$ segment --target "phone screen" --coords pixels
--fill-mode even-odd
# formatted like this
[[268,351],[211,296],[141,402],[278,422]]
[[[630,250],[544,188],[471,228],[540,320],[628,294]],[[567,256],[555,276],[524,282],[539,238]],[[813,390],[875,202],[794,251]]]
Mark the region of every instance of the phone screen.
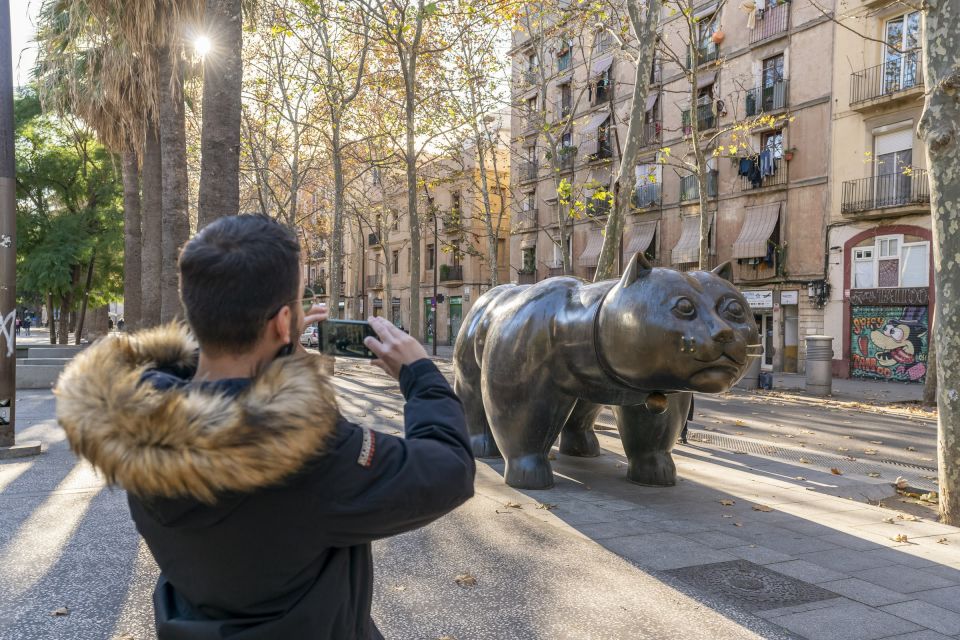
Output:
[[368,336],[376,337],[376,333],[366,321],[339,320],[326,320],[318,324],[320,352],[334,356],[373,359],[377,356],[364,345],[364,338]]

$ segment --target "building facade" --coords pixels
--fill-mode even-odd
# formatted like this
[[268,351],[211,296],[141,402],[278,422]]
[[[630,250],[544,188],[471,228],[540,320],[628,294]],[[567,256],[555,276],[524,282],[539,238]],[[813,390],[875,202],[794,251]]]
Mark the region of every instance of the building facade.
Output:
[[[344,298],[341,305],[344,318],[363,319],[369,316],[386,317],[397,326],[409,330],[412,304],[420,305],[422,327],[418,338],[428,344],[453,345],[464,318],[478,297],[491,287],[491,267],[487,252],[490,238],[486,223],[483,183],[475,154],[465,150],[463,157],[455,160],[438,158],[426,163],[418,175],[424,186],[418,197],[421,266],[418,274],[420,287],[419,300],[413,300],[411,294],[411,234],[408,214],[405,175],[400,171],[373,170],[361,190],[366,199],[365,213],[348,216],[344,236]],[[495,266],[500,283],[509,282],[509,244],[510,222],[509,162],[505,147],[498,150],[496,167],[488,154],[486,179],[494,237],[498,238],[499,264]]]
[[925,151],[915,132],[924,103],[924,84],[920,46],[920,13],[901,3],[857,1],[848,6],[842,22],[850,29],[837,27],[834,56],[834,112],[832,122],[832,154],[831,217],[828,228],[830,298],[826,310],[826,332],[834,338],[834,372],[837,376],[917,382],[925,380],[930,322],[933,316],[934,292],[932,270],[930,198]]
[[[803,372],[803,336],[824,331],[825,230],[831,217],[830,149],[824,137],[831,127],[832,78],[823,71],[832,67],[834,24],[807,0],[768,2],[747,13],[731,3],[704,3],[695,7],[696,94],[684,65],[693,66],[687,51],[691,27],[683,16],[665,7],[661,25],[662,48],[653,64],[643,126],[644,146],[636,171],[638,182],[621,249],[621,261],[640,250],[656,265],[686,270],[698,267],[700,206],[697,179],[682,162],[692,151],[691,120],[696,117],[702,146],[709,157],[707,181],[709,199],[711,266],[732,260],[736,283],[752,305],[764,346],[763,369]],[[619,151],[626,136],[635,66],[604,30],[570,35],[562,11],[552,24],[535,32],[518,32],[512,49],[514,97],[512,139],[515,226],[510,248],[516,282],[533,282],[562,272],[557,236],[560,220],[570,212],[558,188],[587,203],[571,226],[572,275],[592,279],[602,243],[603,212],[590,193],[610,185],[619,167]],[[566,152],[558,172],[545,131],[563,120],[570,113],[569,131],[557,126]]]

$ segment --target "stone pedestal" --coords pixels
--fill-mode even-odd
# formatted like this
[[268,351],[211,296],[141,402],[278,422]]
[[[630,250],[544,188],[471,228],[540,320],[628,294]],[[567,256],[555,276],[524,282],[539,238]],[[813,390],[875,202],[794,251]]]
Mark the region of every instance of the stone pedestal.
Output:
[[6,447],[0,447],[0,460],[33,456],[41,453],[41,441],[26,441]]
[[824,396],[832,394],[832,367],[833,351],[832,347],[833,337],[822,335],[810,335],[805,337],[806,343],[806,391],[811,394]]

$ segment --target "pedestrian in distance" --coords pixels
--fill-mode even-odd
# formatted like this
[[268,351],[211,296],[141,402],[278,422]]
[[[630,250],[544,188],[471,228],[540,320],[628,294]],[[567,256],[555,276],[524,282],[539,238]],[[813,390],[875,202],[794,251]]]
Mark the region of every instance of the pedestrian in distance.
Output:
[[15,333],[18,337],[19,336],[21,332],[21,320],[18,316],[15,322]]
[[26,337],[30,337],[31,335],[32,317],[28,316],[23,319],[23,328],[25,332]]
[[230,638],[234,640],[382,640],[370,613],[374,578],[371,541],[419,528],[451,511],[472,496],[475,468],[462,405],[419,343],[382,318],[368,319],[378,338],[367,337],[364,344],[378,357],[373,362],[398,381],[404,397],[405,439],[352,424],[339,413],[333,383],[320,355],[308,352],[298,343],[304,327],[327,319],[326,305],[304,304],[297,236],[266,216],[239,215],[221,218],[205,227],[183,248],[179,261],[181,296],[189,329],[176,324],[134,334],[114,334],[78,354],[60,377],[56,390],[58,418],[74,451],[91,462],[109,482],[126,489],[131,516],[162,572],[153,595],[158,640]]

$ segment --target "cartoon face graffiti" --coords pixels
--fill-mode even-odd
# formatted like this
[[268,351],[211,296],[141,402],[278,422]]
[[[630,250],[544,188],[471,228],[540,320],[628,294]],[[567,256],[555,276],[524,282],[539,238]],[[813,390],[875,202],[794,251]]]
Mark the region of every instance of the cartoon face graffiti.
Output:
[[871,340],[877,349],[876,357],[878,364],[894,369],[898,369],[900,373],[905,373],[912,380],[918,380],[924,376],[926,369],[925,363],[917,361],[917,356],[922,350],[921,338],[926,334],[926,328],[917,323],[903,320],[889,319],[881,329],[873,330],[870,335]]

